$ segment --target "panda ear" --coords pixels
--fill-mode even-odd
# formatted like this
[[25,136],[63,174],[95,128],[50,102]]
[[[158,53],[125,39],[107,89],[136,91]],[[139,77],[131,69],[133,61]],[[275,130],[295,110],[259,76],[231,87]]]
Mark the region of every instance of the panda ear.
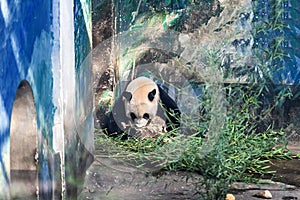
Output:
[[127,101],[130,101],[132,98],[132,94],[129,92],[125,91],[124,93],[123,91],[123,97],[125,97]]
[[156,94],[156,89],[153,89],[152,91],[148,93],[148,98],[150,101],[154,101],[153,100]]

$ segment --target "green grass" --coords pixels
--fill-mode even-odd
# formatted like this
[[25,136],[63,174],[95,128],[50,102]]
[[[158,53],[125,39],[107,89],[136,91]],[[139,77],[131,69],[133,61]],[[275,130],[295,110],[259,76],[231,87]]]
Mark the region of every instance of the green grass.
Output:
[[[271,125],[262,128],[260,125],[269,118],[274,105],[262,109],[262,103],[259,99],[259,95],[263,92],[254,85],[249,85],[243,86],[239,85],[234,87],[228,86],[223,88],[224,91],[231,89],[231,95],[222,100],[226,106],[226,114],[219,115],[224,117],[222,127],[214,128],[217,124],[211,123],[218,113],[218,109],[215,110],[207,108],[207,110],[211,110],[198,118],[185,120],[186,126],[190,123],[195,126],[195,121],[200,121],[197,127],[192,127],[193,133],[189,135],[185,135],[177,129],[172,133],[161,136],[157,138],[143,139],[130,139],[123,141],[118,138],[110,138],[99,134],[95,142],[97,146],[107,150],[112,158],[122,162],[126,164],[131,165],[146,171],[169,170],[171,171],[182,170],[199,173],[203,176],[195,186],[199,194],[208,199],[222,199],[226,194],[230,183],[237,181],[255,182],[257,177],[274,172],[268,170],[268,166],[270,158],[282,159],[286,159],[290,158],[290,153],[284,148],[285,140],[285,133],[279,130],[274,130]],[[217,107],[209,101],[209,97],[207,96],[206,106]],[[280,148],[274,148],[279,145],[284,145]],[[206,95],[210,95],[209,91]]]

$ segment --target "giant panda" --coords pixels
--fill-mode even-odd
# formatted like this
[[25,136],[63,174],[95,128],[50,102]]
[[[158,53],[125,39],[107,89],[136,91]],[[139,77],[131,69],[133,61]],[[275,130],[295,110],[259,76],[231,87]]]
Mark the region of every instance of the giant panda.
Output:
[[118,136],[123,133],[127,133],[121,138],[125,139],[134,136],[138,136],[141,138],[155,137],[157,133],[172,131],[173,128],[177,128],[181,125],[179,121],[181,113],[175,101],[157,84],[152,80],[146,77],[138,77],[130,82],[120,97],[116,101],[106,121],[105,125],[108,135],[113,136]]

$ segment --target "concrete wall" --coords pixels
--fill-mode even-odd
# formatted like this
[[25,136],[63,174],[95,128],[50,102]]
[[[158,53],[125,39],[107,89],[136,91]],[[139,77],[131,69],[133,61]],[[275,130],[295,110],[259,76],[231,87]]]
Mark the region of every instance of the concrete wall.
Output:
[[[91,49],[90,24],[90,1],[60,1],[56,0],[48,1],[13,1],[1,0],[0,5],[0,127],[0,193],[3,198],[8,198],[13,189],[10,186],[12,169],[21,170],[35,170],[34,164],[38,159],[37,168],[39,195],[40,199],[55,199],[67,197],[77,191],[78,185],[74,185],[74,180],[80,181],[85,170],[92,161],[93,141],[92,99],[91,84],[91,63],[89,57],[89,53]],[[32,156],[31,164],[15,165],[17,159],[12,152],[23,152],[28,157]],[[28,123],[23,121],[27,118],[31,119],[33,125],[28,128]],[[21,93],[24,86],[26,92]],[[28,148],[19,149],[27,145]],[[23,133],[23,139],[19,136]]]

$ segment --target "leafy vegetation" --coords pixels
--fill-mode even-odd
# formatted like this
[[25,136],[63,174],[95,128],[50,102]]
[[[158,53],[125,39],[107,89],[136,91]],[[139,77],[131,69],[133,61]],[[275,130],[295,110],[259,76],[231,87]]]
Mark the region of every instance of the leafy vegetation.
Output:
[[[268,163],[270,158],[289,158],[290,155],[283,146],[282,148],[274,148],[279,144],[284,145],[285,141],[284,132],[272,130],[272,125],[265,128],[258,125],[268,118],[272,108],[265,109],[259,116],[257,113],[262,104],[258,99],[260,90],[252,88],[247,84],[248,92],[240,86],[233,88],[224,86],[224,90],[231,90],[230,95],[225,100],[228,105],[226,114],[223,126],[219,129],[218,137],[214,142],[213,146],[208,146],[212,149],[208,151],[206,145],[207,137],[198,137],[204,133],[209,134],[208,126],[209,121],[201,121],[195,132],[191,135],[186,136],[181,134],[178,130],[169,135],[163,135],[157,138],[152,138],[143,140],[137,139],[131,139],[123,141],[118,138],[113,139],[109,138],[96,140],[96,146],[104,146],[109,139],[111,144],[110,147],[115,146],[114,150],[110,149],[112,157],[130,163],[135,160],[137,166],[143,169],[148,162],[146,170],[158,169],[171,170],[186,170],[200,173],[203,177],[196,186],[198,193],[209,199],[214,199],[223,198],[227,191],[229,184],[235,181],[255,181],[253,175],[261,175],[272,172],[268,171]],[[201,116],[201,119],[211,119],[213,116]],[[212,113],[207,113],[203,115],[212,115]],[[198,119],[190,119],[191,122]],[[149,162],[152,164],[149,169]],[[210,188],[204,191],[203,188]]]
[[[182,134],[183,129],[176,129],[172,133],[161,135],[157,138],[141,139],[129,139],[124,141],[119,138],[109,138],[104,135],[98,135],[95,142],[98,149],[107,153],[112,158],[148,171],[162,170],[185,170],[199,173],[203,176],[196,184],[196,192],[206,199],[224,199],[230,184],[235,181],[255,181],[255,177],[273,172],[269,171],[268,163],[271,158],[282,159],[287,159],[291,157],[290,153],[285,149],[285,133],[279,129],[275,129],[274,122],[274,112],[281,107],[286,99],[292,97],[292,93],[288,87],[277,85],[274,81],[282,68],[282,60],[284,56],[281,48],[283,40],[282,36],[283,26],[280,17],[283,10],[277,0],[273,5],[271,11],[271,18],[254,21],[253,32],[255,43],[253,51],[257,59],[254,68],[259,72],[252,76],[248,83],[224,84],[214,80],[203,85],[203,90],[194,109],[203,108],[203,112],[193,116],[183,115],[182,127],[189,127],[191,134]],[[123,1],[122,12],[129,14],[123,18],[129,27],[138,11],[146,12],[146,8],[156,12],[172,10],[195,4],[199,1],[152,1],[148,0],[138,1],[127,0]],[[221,61],[214,51],[207,56],[208,65],[217,71],[221,65]],[[258,6],[255,0],[253,7]],[[261,38],[269,38],[262,42]],[[146,3],[140,7],[140,2]]]

